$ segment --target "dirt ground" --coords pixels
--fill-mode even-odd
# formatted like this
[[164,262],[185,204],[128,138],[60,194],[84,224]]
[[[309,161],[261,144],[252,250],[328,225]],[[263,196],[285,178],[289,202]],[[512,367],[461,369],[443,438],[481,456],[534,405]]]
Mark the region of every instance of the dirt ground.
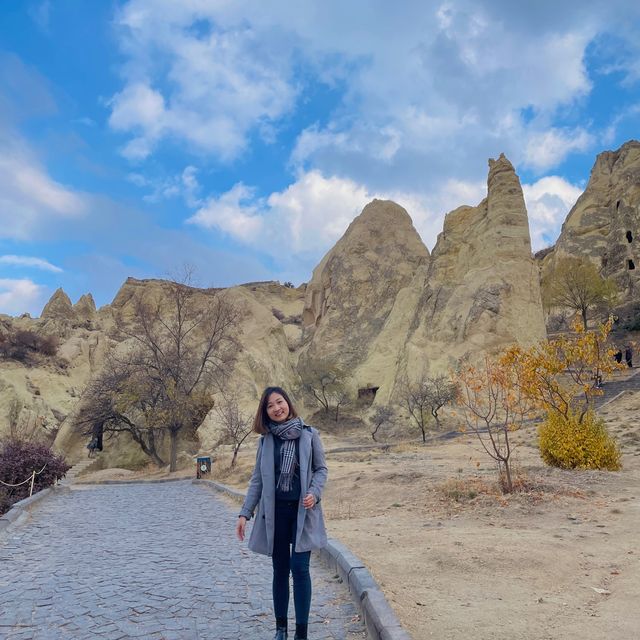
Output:
[[[548,468],[539,460],[534,426],[518,433],[517,468],[525,491],[505,497],[497,490],[495,469],[470,435],[424,444],[393,445],[389,450],[335,451],[349,444],[373,442],[362,434],[323,435],[329,467],[329,481],[323,500],[330,535],[347,544],[368,566],[407,630],[416,639],[452,639],[601,640],[632,640],[640,636],[640,393],[626,393],[600,411],[622,446],[624,470],[620,472],[575,472]],[[222,459],[214,463],[215,476],[223,482],[245,488],[256,449],[248,445],[234,474],[225,473]],[[91,478],[114,477],[115,469],[91,474]]]

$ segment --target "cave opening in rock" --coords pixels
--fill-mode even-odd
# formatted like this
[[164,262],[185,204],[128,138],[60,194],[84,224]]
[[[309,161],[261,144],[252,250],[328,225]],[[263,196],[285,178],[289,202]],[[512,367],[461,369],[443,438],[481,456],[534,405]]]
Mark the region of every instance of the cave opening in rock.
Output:
[[626,238],[629,244],[630,243],[633,241],[633,235],[631,231],[629,229],[626,233]]
[[358,401],[361,405],[366,406],[370,406],[373,402],[375,398],[376,394],[380,387],[374,386],[369,387],[361,388],[358,389]]
[[628,262],[628,268],[629,270],[633,270],[635,269],[635,265],[633,260],[631,259],[629,259]]

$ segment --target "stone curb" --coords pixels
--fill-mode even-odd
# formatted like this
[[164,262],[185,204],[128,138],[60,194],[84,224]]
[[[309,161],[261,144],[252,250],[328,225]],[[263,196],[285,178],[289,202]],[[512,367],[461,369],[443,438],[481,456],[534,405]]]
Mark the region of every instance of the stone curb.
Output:
[[65,493],[71,490],[66,486],[55,485],[41,490],[30,497],[25,498],[13,504],[10,510],[0,517],[0,533],[18,520],[24,514],[29,512],[33,506],[54,492],[60,492]]
[[245,494],[238,490],[232,488],[228,486],[217,482],[212,480],[204,479],[193,479],[191,484],[203,484],[212,486],[216,490],[223,493],[240,503],[244,502]]
[[105,480],[83,481],[74,481],[73,485],[115,485],[138,484],[155,484],[173,482],[185,482],[189,481],[189,478],[164,478],[160,479],[153,479],[145,480],[141,479],[121,480]]
[[[330,571],[335,572],[348,587],[353,600],[363,617],[367,631],[370,640],[411,640],[411,636],[401,625],[395,613],[390,606],[379,586],[362,561],[344,545],[335,539],[329,539],[326,547],[317,551],[320,558]],[[208,485],[216,490],[229,496],[237,501],[243,501],[246,494],[242,492],[215,481],[202,479],[194,479],[191,483]]]
[[604,407],[618,399],[624,395],[629,391],[625,389],[624,389],[614,396],[610,398],[597,407],[597,411],[601,410]]
[[325,454],[349,453],[352,452],[363,452],[379,450],[382,451],[387,451],[391,448],[392,444],[378,444],[374,445],[357,445],[341,447],[334,448],[325,450]]

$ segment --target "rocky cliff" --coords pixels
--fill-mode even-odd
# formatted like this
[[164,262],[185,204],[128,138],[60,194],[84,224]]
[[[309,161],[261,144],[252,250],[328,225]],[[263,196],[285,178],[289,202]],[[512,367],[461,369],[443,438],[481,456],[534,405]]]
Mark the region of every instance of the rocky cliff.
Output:
[[411,218],[403,208],[390,201],[374,200],[365,207],[362,212],[351,224],[343,236],[327,254],[316,268],[306,290],[303,317],[306,344],[303,348],[300,365],[303,370],[315,362],[327,362],[336,366],[349,377],[355,368],[367,360],[370,347],[382,330],[399,292],[412,281],[418,268],[429,261],[429,253],[412,224]]
[[545,267],[552,265],[559,259],[566,256],[587,257],[600,269],[602,274],[615,280],[621,293],[621,301],[639,297],[638,282],[640,272],[640,141],[629,141],[615,151],[607,151],[599,154],[593,167],[587,187],[567,216],[553,252],[544,259]]
[[370,357],[356,370],[357,383],[379,387],[379,401],[386,402],[392,399],[397,384],[404,376],[415,377],[423,370],[432,374],[446,373],[456,367],[460,359],[498,350],[513,342],[530,343],[545,337],[537,266],[532,256],[527,213],[519,180],[510,162],[503,156],[489,162],[488,197],[475,207],[463,206],[448,214],[429,262],[420,266],[410,284],[399,292],[383,329],[370,349]]

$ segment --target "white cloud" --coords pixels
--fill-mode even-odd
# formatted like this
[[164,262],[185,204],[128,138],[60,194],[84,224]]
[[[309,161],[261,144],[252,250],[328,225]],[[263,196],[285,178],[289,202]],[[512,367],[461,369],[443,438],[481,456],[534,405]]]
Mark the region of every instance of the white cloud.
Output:
[[523,191],[528,211],[532,244],[532,249],[535,251],[551,245],[556,241],[562,224],[566,218],[568,213],[582,193],[582,189],[558,176],[547,176],[532,184],[523,184]]
[[197,152],[215,153],[224,160],[234,159],[242,152],[252,129],[263,130],[270,136],[268,124],[277,120],[291,109],[296,93],[295,84],[289,81],[294,61],[279,52],[281,46],[272,34],[258,34],[243,20],[223,30],[208,22],[216,15],[216,7],[200,2],[177,3],[155,0],[134,0],[121,8],[116,21],[122,49],[129,58],[123,71],[126,86],[109,101],[112,110],[109,123],[113,129],[133,136],[123,149],[123,154],[131,160],[141,160],[147,157],[162,139],[185,141]]
[[85,203],[83,197],[54,180],[48,175],[47,171],[32,154],[26,143],[15,137],[0,135],[0,238],[29,239],[32,233],[38,229],[38,225],[51,219],[71,219],[81,217],[85,211]]
[[263,228],[263,220],[259,212],[259,206],[254,203],[254,190],[238,182],[231,190],[217,198],[211,197],[206,202],[187,222],[206,228],[216,228],[228,234],[237,239],[247,242],[254,242],[258,240]]
[[131,160],[143,160],[150,154],[155,143],[161,136],[167,125],[164,100],[161,94],[142,83],[135,83],[125,87],[123,91],[115,95],[108,104],[113,108],[108,122],[114,130],[127,132],[132,130],[141,134],[129,141],[122,151],[123,155]]
[[527,143],[525,152],[524,165],[539,171],[545,171],[557,165],[573,152],[586,150],[595,142],[594,136],[580,127],[573,130],[566,130],[552,129],[531,135]]
[[15,266],[29,267],[57,273],[63,272],[63,270],[44,259],[35,257],[11,255],[0,255],[0,264],[5,264]]
[[[126,57],[123,89],[112,100],[111,126],[132,136],[124,151],[131,158],[146,158],[160,139],[177,139],[227,160],[235,157],[244,149],[252,129],[267,131],[267,139],[273,139],[273,123],[294,112],[296,101],[310,82],[344,83],[344,100],[325,126],[308,128],[297,144],[292,160],[314,159],[324,173],[336,173],[327,156],[371,159],[387,164],[416,149],[426,159],[435,158],[445,144],[452,156],[460,153],[456,145],[481,146],[485,157],[510,148],[513,126],[505,130],[502,123],[515,122],[524,134],[546,131],[558,107],[570,105],[590,91],[591,86],[584,60],[587,45],[615,19],[592,2],[587,10],[577,11],[570,1],[561,7],[498,7],[490,1],[409,2],[399,12],[384,4],[325,2],[315,10],[283,2],[261,3],[256,0],[216,3],[194,0],[176,3],[171,0],[129,0],[117,18],[121,48]],[[536,118],[526,121],[520,116],[523,109],[534,110]]]
[[[205,228],[222,230],[238,240],[273,256],[277,263],[290,269],[296,260],[303,260],[294,276],[301,278],[307,277],[302,269],[314,266],[320,258],[344,233],[350,223],[373,198],[390,199],[404,207],[410,215],[417,231],[428,248],[432,250],[442,229],[445,214],[463,205],[476,206],[487,194],[486,181],[472,181],[448,180],[438,189],[428,194],[395,190],[374,192],[351,180],[335,177],[326,177],[316,170],[300,175],[294,183],[282,191],[273,193],[265,198],[256,198],[254,190],[240,183],[217,198],[212,198],[187,221]],[[533,183],[522,185],[528,212],[533,249],[537,250],[554,243],[567,214],[583,191],[559,176],[547,176]]]
[[[240,183],[218,198],[212,198],[187,221],[205,228],[222,230],[242,242],[255,247],[272,256],[282,265],[303,258],[306,266],[313,266],[327,250],[331,248],[366,204],[375,198],[393,200],[405,208],[411,216],[416,229],[428,247],[433,248],[446,213],[463,204],[476,205],[486,194],[486,183],[472,183],[450,180],[438,191],[427,195],[400,191],[374,192],[351,180],[333,176],[327,177],[315,170],[299,175],[297,180],[282,191],[273,193],[265,198],[256,198],[254,190]],[[298,277],[307,277],[302,273],[298,273]]]
[[317,171],[300,175],[298,180],[282,191],[272,193],[266,198],[256,198],[254,190],[240,183],[217,198],[212,198],[187,221],[205,228],[216,228],[228,233],[237,239],[285,261],[294,256],[304,254],[317,256],[328,249],[344,232],[352,220],[374,196],[367,191],[365,187],[350,180],[333,177],[326,178]]
[[42,306],[47,289],[45,287],[34,282],[28,279],[4,279],[0,278],[0,313],[4,313],[10,315],[17,315],[27,312],[33,315],[37,315]]
[[189,208],[195,208],[201,205],[202,201],[199,196],[201,189],[197,176],[199,170],[194,166],[188,165],[179,175],[161,178],[155,178],[134,172],[128,174],[126,179],[137,187],[150,191],[142,197],[147,202],[156,203],[166,199],[181,197]]
[[350,180],[334,177],[326,178],[316,170],[300,176],[297,181],[281,192],[272,193],[267,199],[269,235],[271,240],[277,241],[283,231],[289,236],[291,249],[295,253],[324,251],[334,243],[344,232],[349,224],[371,198],[365,187]]

